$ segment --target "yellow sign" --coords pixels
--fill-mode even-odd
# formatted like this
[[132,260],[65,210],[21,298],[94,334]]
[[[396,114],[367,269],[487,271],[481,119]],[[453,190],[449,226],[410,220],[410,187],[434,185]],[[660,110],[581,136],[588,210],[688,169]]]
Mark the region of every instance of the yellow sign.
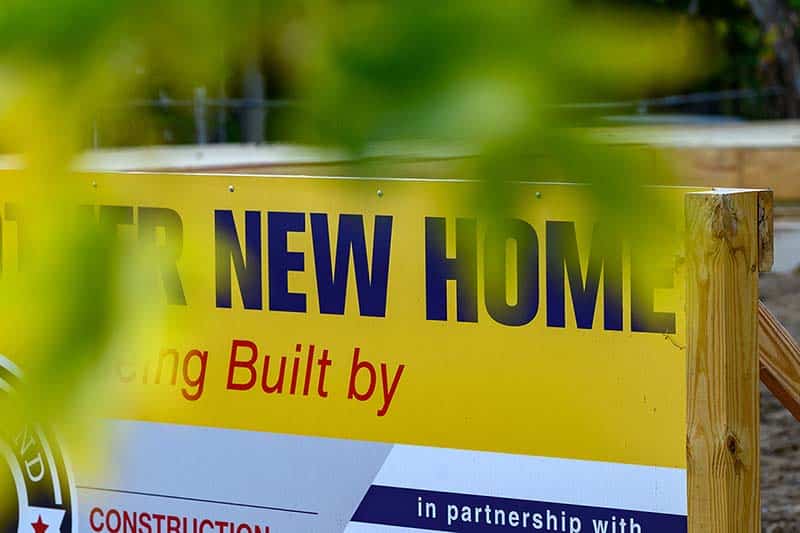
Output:
[[[681,263],[684,189],[658,189],[654,194],[671,215],[651,237],[660,243],[637,256],[637,246],[605,231],[610,227],[594,215],[588,188],[574,185],[517,184],[511,196],[516,200],[499,222],[473,210],[477,184],[456,181],[254,177],[123,174],[86,176],[85,203],[99,223],[118,227],[119,237],[153,241],[165,251],[159,270],[171,331],[162,349],[136,364],[121,365],[113,375],[126,390],[147,395],[158,408],[135,416],[147,421],[610,462],[685,468],[685,289]],[[14,242],[13,199],[0,205],[6,249]]]

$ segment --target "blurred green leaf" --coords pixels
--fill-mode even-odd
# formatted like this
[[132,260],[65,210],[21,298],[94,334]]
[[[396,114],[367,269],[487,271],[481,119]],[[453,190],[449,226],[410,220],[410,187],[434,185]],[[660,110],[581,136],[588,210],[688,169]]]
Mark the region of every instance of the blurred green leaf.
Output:
[[[659,219],[658,207],[642,201],[640,185],[645,181],[668,181],[670,174],[647,155],[603,147],[573,126],[584,112],[564,104],[638,95],[676,87],[703,74],[710,60],[707,28],[682,16],[652,16],[638,11],[578,9],[575,3],[558,0],[433,2],[418,0],[195,1],[161,0],[7,0],[0,12],[0,149],[21,154],[27,167],[24,181],[39,191],[38,251],[22,279],[0,285],[0,337],[30,374],[23,408],[2,413],[4,421],[27,416],[48,422],[55,411],[78,418],[114,395],[92,387],[91,377],[122,350],[134,354],[159,326],[159,313],[138,283],[142,268],[115,238],[88,225],[65,223],[67,210],[76,202],[72,188],[77,178],[68,169],[95,117],[142,116],[138,110],[120,106],[151,78],[185,89],[218,81],[240,66],[265,55],[283,67],[282,74],[304,109],[291,128],[305,142],[348,148],[355,157],[365,154],[372,143],[389,140],[461,144],[477,154],[461,167],[462,177],[480,180],[480,194],[472,201],[485,216],[501,217],[515,201],[506,184],[513,180],[576,180],[591,183],[597,211],[620,228],[636,232],[639,221]],[[747,41],[751,27],[737,29]]]

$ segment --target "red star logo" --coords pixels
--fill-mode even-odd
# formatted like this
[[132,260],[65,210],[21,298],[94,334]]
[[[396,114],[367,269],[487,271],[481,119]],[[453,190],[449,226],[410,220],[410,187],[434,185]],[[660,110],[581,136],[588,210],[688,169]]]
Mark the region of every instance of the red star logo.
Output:
[[45,533],[49,526],[43,521],[41,515],[39,515],[38,520],[35,522],[31,524],[35,533]]

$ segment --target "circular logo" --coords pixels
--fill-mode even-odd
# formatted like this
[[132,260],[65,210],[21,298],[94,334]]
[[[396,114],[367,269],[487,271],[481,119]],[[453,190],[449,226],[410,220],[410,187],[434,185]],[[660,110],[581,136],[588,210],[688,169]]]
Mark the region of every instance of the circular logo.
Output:
[[[0,532],[37,533],[76,533],[78,529],[73,487],[70,474],[52,431],[39,424],[31,423],[15,429],[0,428]],[[0,402],[13,402],[14,392],[19,388],[21,372],[11,361],[0,355]]]

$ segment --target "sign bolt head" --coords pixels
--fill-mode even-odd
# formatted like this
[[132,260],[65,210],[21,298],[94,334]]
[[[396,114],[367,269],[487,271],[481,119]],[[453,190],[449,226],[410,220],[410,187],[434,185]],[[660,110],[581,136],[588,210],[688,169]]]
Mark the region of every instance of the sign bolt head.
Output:
[[377,191],[377,195],[380,199],[381,198],[384,196],[384,191],[383,193],[382,189],[378,189]]
[[542,197],[542,193],[540,191],[536,191],[535,193],[535,197],[538,199],[541,199]]
[[228,186],[228,191],[232,193],[233,192],[235,191],[235,186],[232,184]]
[[91,184],[91,185],[93,188],[97,188],[97,183],[94,179]]

